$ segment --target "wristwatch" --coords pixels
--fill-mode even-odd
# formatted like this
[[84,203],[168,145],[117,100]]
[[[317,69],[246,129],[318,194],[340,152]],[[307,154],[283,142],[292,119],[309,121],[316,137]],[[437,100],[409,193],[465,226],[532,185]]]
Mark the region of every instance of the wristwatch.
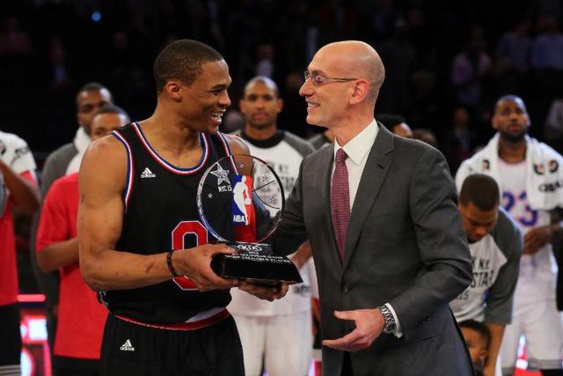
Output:
[[396,323],[394,317],[392,313],[386,305],[383,305],[378,308],[380,311],[383,317],[384,321],[384,325],[383,332],[386,333],[393,333],[396,327]]

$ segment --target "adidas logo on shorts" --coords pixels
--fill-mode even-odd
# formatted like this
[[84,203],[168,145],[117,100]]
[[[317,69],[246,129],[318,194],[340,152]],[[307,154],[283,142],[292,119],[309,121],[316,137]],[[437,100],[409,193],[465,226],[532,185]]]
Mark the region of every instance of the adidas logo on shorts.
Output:
[[143,178],[155,178],[156,176],[156,174],[155,174],[147,167],[142,173],[140,177]]
[[128,338],[123,345],[120,348],[121,351],[135,351],[135,349],[132,345],[131,341]]

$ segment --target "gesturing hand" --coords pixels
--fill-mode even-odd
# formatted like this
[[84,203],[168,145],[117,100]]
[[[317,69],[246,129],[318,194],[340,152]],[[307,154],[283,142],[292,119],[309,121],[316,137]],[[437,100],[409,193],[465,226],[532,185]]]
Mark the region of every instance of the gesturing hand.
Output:
[[321,343],[325,346],[344,351],[358,351],[370,347],[375,340],[381,335],[384,327],[384,318],[378,308],[374,309],[364,309],[348,311],[334,311],[335,317],[344,320],[351,320],[355,322],[356,328],[351,332],[343,337],[333,340],[325,340]]

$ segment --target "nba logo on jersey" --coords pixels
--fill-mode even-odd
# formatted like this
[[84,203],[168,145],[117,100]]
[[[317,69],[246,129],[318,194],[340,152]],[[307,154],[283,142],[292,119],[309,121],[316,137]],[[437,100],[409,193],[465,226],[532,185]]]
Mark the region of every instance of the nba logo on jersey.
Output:
[[249,215],[252,209],[252,179],[250,176],[240,175],[236,175],[233,179],[233,188],[232,216],[232,221],[234,225],[245,226],[249,224]]

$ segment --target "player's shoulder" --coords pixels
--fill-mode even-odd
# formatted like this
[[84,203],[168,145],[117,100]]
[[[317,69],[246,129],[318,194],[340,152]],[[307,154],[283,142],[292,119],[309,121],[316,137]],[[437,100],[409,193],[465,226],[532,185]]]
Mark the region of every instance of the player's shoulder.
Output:
[[71,189],[76,187],[77,189],[79,182],[79,172],[75,172],[70,174],[63,176],[55,180],[52,185],[47,194],[49,196],[54,196],[63,195],[67,193]]
[[70,161],[78,152],[76,148],[73,143],[67,143],[62,145],[50,153],[47,158],[44,165],[45,166],[55,163],[59,163],[66,162]]
[[495,241],[503,253],[507,256],[512,253],[519,254],[521,251],[523,235],[521,228],[518,224],[503,208],[499,206],[497,222],[491,233]]
[[127,156],[127,149],[117,138],[110,135],[105,136],[92,142],[88,147],[84,155],[82,164],[90,163],[94,163],[98,165],[103,165],[104,168],[109,169],[121,160],[126,160]]
[[73,172],[73,173],[63,176],[59,178],[53,183],[53,187],[56,185],[63,187],[71,185],[78,184],[79,176],[79,172]]
[[299,152],[301,155],[305,156],[311,154],[316,150],[314,146],[308,141],[288,131],[283,130],[284,141]]
[[221,134],[225,139],[233,155],[234,154],[250,154],[250,151],[247,144],[246,143],[241,137],[235,134]]
[[0,131],[0,155],[7,151],[17,149],[23,148],[28,146],[26,141],[20,137],[15,134]]

